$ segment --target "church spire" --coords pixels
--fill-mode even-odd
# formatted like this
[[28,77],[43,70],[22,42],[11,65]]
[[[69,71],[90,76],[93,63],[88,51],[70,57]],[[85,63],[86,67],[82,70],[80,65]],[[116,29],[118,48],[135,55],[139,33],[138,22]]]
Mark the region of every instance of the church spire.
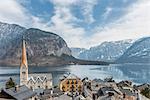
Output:
[[25,40],[23,38],[22,49],[22,57],[21,66],[24,66],[24,64],[27,68],[28,66],[27,61],[26,48],[25,44]]
[[20,85],[27,85],[28,79],[28,66],[27,59],[26,50],[25,41],[23,38],[22,45],[22,59],[21,57],[22,61],[21,59],[20,72]]

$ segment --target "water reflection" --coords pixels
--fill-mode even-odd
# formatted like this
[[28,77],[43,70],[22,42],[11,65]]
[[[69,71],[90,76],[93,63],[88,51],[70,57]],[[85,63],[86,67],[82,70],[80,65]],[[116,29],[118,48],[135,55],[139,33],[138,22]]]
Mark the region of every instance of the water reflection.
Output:
[[[53,83],[54,85],[58,84],[59,80],[59,78],[63,76],[63,74],[70,72],[71,73],[75,74],[81,78],[88,77],[91,79],[98,78],[103,79],[110,76],[114,76],[113,77],[116,81],[127,80],[131,80],[135,83],[141,84],[142,83],[150,83],[150,79],[149,81],[150,75],[150,65],[146,65],[130,64],[121,64],[119,65],[112,65],[106,66],[88,65],[74,65],[58,67],[29,67],[29,73],[51,73],[53,78]],[[4,84],[11,76],[19,85],[19,67],[0,67],[0,85],[1,87],[5,85]]]
[[106,67],[91,69],[94,70],[100,70],[102,73],[102,71],[106,71],[108,76],[109,75],[110,75],[114,77],[114,79],[118,81],[123,80],[131,80],[135,83],[148,83],[150,82],[149,77],[150,79],[150,65],[146,65],[130,64],[123,64],[119,65],[110,65],[110,67]]

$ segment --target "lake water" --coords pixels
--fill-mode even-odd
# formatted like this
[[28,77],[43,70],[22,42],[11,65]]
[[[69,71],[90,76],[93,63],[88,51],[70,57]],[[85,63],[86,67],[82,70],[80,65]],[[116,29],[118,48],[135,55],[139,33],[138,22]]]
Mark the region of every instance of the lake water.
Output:
[[[88,77],[91,79],[97,78],[104,79],[104,78],[112,76],[114,79],[114,80],[118,82],[118,81],[125,80],[130,80],[134,82],[135,84],[150,83],[150,64],[117,64],[113,64],[108,66],[94,65],[72,65],[57,67],[29,67],[29,73],[51,73],[53,78],[53,84],[56,85],[58,84],[60,78],[65,74],[69,72],[74,74],[81,78]],[[11,77],[19,84],[19,67],[11,67],[4,66],[0,67],[0,87],[4,87],[5,86],[5,82]]]

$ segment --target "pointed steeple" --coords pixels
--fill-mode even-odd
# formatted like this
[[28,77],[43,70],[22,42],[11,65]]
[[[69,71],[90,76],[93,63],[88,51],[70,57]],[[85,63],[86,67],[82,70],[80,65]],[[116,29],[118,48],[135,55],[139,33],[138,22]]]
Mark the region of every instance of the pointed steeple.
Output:
[[23,38],[22,51],[22,57],[21,66],[24,66],[28,67],[27,61],[26,48],[25,44],[25,40]]
[[23,38],[22,45],[22,58],[20,68],[20,85],[27,85],[28,79],[28,66],[27,59],[26,50],[25,41]]

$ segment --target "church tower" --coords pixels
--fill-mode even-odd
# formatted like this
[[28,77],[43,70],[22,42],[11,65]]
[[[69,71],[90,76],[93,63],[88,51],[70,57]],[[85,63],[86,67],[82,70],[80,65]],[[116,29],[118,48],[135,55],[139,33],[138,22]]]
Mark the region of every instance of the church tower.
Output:
[[20,85],[27,85],[28,79],[28,69],[27,58],[26,51],[25,40],[23,40],[22,45],[22,55],[20,69]]

